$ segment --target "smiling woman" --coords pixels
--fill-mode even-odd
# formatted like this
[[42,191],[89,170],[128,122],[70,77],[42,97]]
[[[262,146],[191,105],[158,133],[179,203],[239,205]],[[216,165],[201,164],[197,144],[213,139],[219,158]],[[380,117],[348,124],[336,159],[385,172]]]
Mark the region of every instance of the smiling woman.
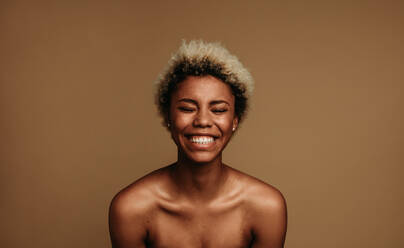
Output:
[[232,132],[237,129],[238,119],[234,113],[234,97],[229,86],[212,76],[206,76],[200,77],[190,76],[178,85],[178,89],[172,94],[168,119],[172,137],[178,147],[179,157],[187,163],[194,162],[200,163],[219,162],[214,160],[220,160],[222,151],[232,136]]
[[253,86],[253,81],[249,73],[238,60],[219,44],[200,41],[183,42],[183,44],[169,62],[168,66],[158,79],[157,103],[165,124],[177,146],[178,154],[177,162],[150,173],[119,192],[112,201],[109,215],[112,246],[116,248],[139,247],[265,247],[276,248],[283,247],[286,231],[286,205],[282,194],[275,188],[257,179],[234,169],[222,162],[222,153],[237,128],[238,124],[244,118]]

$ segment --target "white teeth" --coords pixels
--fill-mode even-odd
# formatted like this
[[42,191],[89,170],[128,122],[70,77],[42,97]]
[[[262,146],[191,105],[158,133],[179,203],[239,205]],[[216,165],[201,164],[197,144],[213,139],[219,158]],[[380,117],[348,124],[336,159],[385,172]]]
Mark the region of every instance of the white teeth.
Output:
[[191,142],[199,144],[206,144],[210,143],[214,141],[214,139],[215,138],[206,136],[202,137],[198,136],[195,136],[191,137]]

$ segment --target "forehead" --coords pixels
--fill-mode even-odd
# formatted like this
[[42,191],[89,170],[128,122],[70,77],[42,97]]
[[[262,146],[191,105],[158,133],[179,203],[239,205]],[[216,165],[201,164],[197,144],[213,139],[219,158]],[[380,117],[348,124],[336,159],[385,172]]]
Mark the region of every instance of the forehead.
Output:
[[216,78],[212,76],[204,76],[200,77],[196,76],[188,76],[185,80],[178,84],[177,89],[173,93],[172,98],[178,98],[176,99],[186,98],[190,98],[199,101],[207,101],[224,100],[230,102],[234,102],[234,96],[231,89],[229,85]]

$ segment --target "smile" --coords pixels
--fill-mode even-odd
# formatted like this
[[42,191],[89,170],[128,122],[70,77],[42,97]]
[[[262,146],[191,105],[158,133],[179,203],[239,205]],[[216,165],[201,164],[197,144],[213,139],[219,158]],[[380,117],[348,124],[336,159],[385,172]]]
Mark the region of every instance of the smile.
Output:
[[189,137],[189,139],[192,143],[203,144],[209,144],[213,142],[214,142],[214,138],[210,136],[193,136]]

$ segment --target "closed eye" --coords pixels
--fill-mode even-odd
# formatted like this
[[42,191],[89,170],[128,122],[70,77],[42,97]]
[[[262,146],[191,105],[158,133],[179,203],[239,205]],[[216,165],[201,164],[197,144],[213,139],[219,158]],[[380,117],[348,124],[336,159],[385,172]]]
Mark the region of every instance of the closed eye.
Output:
[[181,111],[186,112],[192,112],[195,110],[193,108],[183,107],[182,107],[177,108]]
[[213,109],[212,112],[217,113],[223,113],[228,111],[228,109]]

